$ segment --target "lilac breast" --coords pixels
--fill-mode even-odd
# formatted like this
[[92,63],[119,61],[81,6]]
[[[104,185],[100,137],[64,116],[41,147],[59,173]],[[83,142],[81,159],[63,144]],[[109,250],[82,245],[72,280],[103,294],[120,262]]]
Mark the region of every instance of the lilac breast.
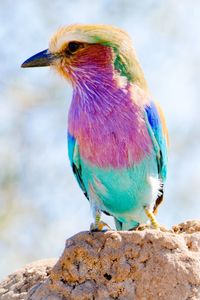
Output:
[[152,143],[150,138],[148,132],[144,118],[144,112],[142,108],[135,104],[130,98],[130,94],[122,90],[109,87],[107,94],[106,91],[107,87],[105,86],[102,93],[101,89],[94,89],[90,96],[84,94],[75,90],[69,114],[69,131],[77,140],[81,157],[89,161],[93,164],[103,168],[110,167],[128,167],[139,162],[147,155],[151,152],[152,147]]
[[107,64],[102,67],[101,60],[96,59],[91,62],[87,62],[81,61],[81,65],[76,65],[75,71],[73,75],[74,88],[72,101],[69,113],[68,125],[70,134],[74,136],[78,143],[80,154],[82,158],[97,166],[104,168],[112,167],[117,168],[129,167],[138,163],[152,151],[152,144],[144,118],[144,108],[135,101],[131,98],[130,87],[128,83],[126,87],[120,88],[117,84],[115,71],[111,65]]

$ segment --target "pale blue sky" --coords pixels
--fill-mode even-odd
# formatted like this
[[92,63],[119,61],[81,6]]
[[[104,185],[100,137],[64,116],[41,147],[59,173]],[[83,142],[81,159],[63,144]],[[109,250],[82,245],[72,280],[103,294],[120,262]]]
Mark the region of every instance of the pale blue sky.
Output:
[[186,220],[200,217],[199,201],[200,195],[200,161],[199,157],[200,149],[199,89],[200,67],[200,1],[182,1],[170,0],[160,1],[104,0],[98,1],[82,0],[72,1],[62,0],[52,1],[26,0],[17,1],[5,0],[0,2],[0,38],[1,42],[0,55],[1,74],[0,79],[0,201],[0,230],[0,277],[33,260],[60,255],[67,237],[79,231],[88,229],[92,219],[88,203],[82,194],[74,178],[68,162],[67,149],[67,113],[71,96],[71,87],[47,68],[20,70],[20,65],[25,59],[39,51],[47,48],[49,37],[59,26],[74,23],[106,23],[119,26],[128,31],[132,38],[152,93],[161,104],[165,112],[170,135],[169,173],[166,189],[165,201],[159,210],[158,221],[167,226]]

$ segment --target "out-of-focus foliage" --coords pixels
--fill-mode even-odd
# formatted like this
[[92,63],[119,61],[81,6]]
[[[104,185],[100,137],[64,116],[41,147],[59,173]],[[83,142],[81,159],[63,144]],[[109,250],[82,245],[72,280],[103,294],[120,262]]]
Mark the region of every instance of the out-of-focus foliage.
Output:
[[169,172],[165,201],[160,209],[158,220],[168,226],[186,219],[199,218],[200,178],[200,120],[199,116],[200,68],[200,1],[183,1],[168,0],[163,1],[149,0],[140,1],[132,0],[110,0],[92,1],[88,0],[24,1],[1,0],[0,5],[0,153],[0,278],[28,262],[40,258],[58,256],[62,248],[66,238],[78,231],[88,229],[91,219],[89,206],[74,179],[68,162],[66,137],[67,111],[70,103],[71,91],[70,86],[47,68],[20,70],[20,64],[31,55],[47,47],[49,36],[61,25],[80,22],[89,23],[107,23],[117,25],[128,31],[132,37],[152,93],[163,106],[168,123],[171,143],[170,149]]

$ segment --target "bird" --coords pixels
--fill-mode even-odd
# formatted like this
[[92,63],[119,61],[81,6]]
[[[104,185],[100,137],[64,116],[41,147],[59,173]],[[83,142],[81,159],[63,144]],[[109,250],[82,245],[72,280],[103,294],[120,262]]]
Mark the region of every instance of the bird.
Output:
[[68,154],[72,170],[81,189],[88,200],[92,210],[93,220],[90,229],[99,231],[109,225],[102,221],[102,212],[113,217],[115,222],[116,230],[133,230],[142,224],[147,224],[156,229],[160,226],[156,219],[157,208],[163,200],[164,190],[167,174],[168,148],[168,133],[164,114],[160,106],[151,93],[149,89],[130,37],[128,33],[116,26],[101,24],[72,24],[58,29],[53,35],[50,40],[48,49],[42,51],[32,56],[20,66],[24,68],[49,66],[54,69],[71,84],[73,91],[71,103],[68,115]]

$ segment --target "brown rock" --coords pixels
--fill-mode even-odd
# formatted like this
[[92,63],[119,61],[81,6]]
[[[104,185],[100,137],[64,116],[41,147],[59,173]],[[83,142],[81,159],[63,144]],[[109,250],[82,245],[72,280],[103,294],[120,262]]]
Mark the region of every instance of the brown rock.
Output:
[[33,287],[34,285],[44,281],[48,276],[53,266],[56,262],[56,259],[47,259],[43,260],[37,261],[36,262],[29,264],[24,268],[17,271],[8,276],[4,281],[0,283],[0,300],[10,300],[14,299],[16,300],[21,299],[25,299],[26,296],[29,289]]
[[[3,298],[9,291],[13,291],[11,282],[6,288],[4,284],[0,287],[7,291],[0,295],[0,299],[53,300],[61,300],[70,299],[75,300],[100,299],[163,300],[200,300],[200,221],[189,221],[173,227],[173,231],[163,232],[164,231],[145,229],[144,231],[122,232],[111,231],[90,233],[91,232],[83,232],[76,235],[66,241],[66,246],[61,257],[53,268],[48,279],[30,289],[27,295],[23,294],[21,298]],[[26,282],[29,282],[29,286],[33,285],[33,280],[26,278]]]

